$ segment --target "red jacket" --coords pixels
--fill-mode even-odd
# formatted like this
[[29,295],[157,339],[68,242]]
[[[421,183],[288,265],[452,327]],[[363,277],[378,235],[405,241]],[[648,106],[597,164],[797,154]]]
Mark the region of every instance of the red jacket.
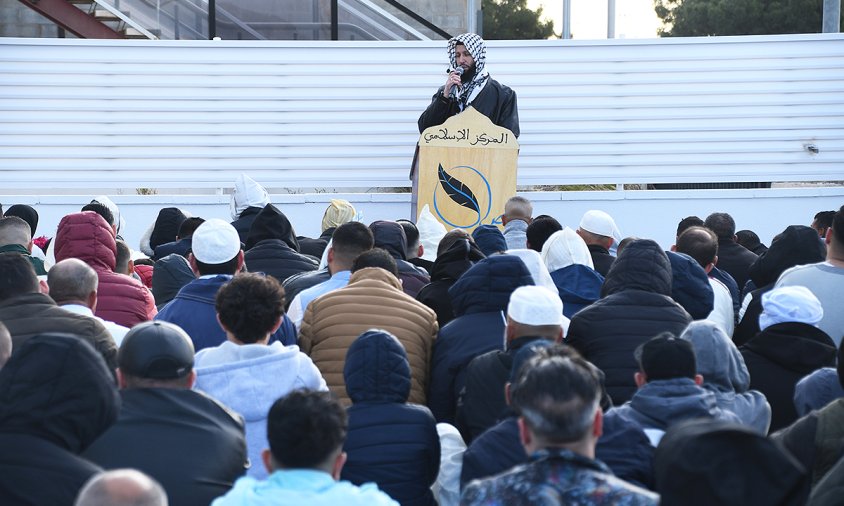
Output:
[[98,317],[130,328],[140,322],[151,320],[157,312],[152,295],[148,289],[131,277],[113,272],[116,264],[116,244],[112,229],[100,215],[90,211],[68,214],[60,222],[56,237],[55,257],[57,262],[69,258],[77,258],[85,262],[98,273],[98,301],[95,313]]

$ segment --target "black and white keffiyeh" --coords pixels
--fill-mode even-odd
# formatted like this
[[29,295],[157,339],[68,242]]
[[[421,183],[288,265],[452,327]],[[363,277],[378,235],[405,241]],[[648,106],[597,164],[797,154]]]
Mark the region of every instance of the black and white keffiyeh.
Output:
[[471,98],[475,98],[471,95],[475,89],[479,90],[489,77],[489,73],[485,69],[486,49],[484,40],[479,35],[472,33],[465,33],[454,37],[448,41],[448,54],[451,67],[457,68],[456,45],[463,44],[474,60],[475,66],[475,74],[470,82],[463,84],[459,99],[463,107],[467,106]]

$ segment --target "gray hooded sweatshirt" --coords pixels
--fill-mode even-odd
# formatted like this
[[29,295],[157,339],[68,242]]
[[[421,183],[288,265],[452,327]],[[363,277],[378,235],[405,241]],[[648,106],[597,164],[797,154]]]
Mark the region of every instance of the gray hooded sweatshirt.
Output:
[[679,337],[691,342],[695,350],[698,374],[704,377],[703,388],[714,393],[719,408],[733,413],[740,419],[741,423],[763,434],[767,434],[771,419],[771,408],[764,395],[756,390],[749,390],[750,375],[742,356],[731,340],[716,323],[708,320],[693,321]]

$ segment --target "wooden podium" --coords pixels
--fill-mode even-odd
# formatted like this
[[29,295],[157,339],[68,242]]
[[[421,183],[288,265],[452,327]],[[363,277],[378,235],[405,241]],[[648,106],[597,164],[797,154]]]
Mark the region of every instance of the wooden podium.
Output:
[[441,125],[426,129],[420,136],[413,168],[412,220],[416,220],[425,205],[447,229],[461,228],[470,232],[479,225],[491,224],[500,226],[505,202],[516,193],[517,158],[519,147],[517,139],[510,130],[495,125],[485,116],[470,106],[461,113],[448,119]]

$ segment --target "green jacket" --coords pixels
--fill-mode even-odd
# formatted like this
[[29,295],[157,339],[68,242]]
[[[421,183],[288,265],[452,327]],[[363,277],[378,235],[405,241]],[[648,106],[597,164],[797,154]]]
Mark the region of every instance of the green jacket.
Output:
[[47,275],[47,270],[45,269],[43,260],[32,256],[28,250],[24,246],[17,244],[13,244],[0,247],[0,254],[7,253],[20,253],[26,257],[32,265],[37,275],[40,276]]

